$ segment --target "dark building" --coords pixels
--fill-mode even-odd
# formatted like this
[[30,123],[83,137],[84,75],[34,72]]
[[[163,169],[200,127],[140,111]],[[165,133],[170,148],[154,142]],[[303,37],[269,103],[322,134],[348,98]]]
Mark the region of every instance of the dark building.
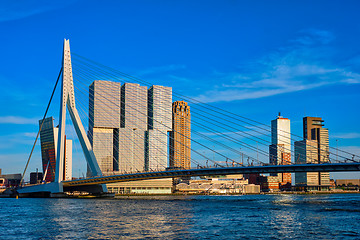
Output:
[[[52,122],[54,121],[53,117],[50,117],[45,119],[40,132],[41,151],[42,155],[42,159],[43,173],[46,173],[46,182],[50,182],[54,181],[55,177],[56,163],[56,142],[58,131],[58,129],[54,127],[54,123]],[[39,127],[41,126],[42,120],[39,120]]]
[[31,172],[30,175],[30,184],[34,184],[41,183],[42,179],[43,179],[43,175],[42,172]]

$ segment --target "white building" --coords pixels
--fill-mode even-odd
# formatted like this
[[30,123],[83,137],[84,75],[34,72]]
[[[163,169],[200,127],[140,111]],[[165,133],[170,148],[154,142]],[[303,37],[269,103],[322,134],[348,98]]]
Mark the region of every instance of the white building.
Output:
[[280,165],[284,164],[281,156],[282,154],[280,153],[284,153],[291,154],[291,142],[290,125],[290,121],[288,118],[284,118],[278,115],[277,119],[271,121],[271,134],[270,157],[270,163],[274,165]]
[[153,85],[148,91],[148,126],[146,146],[146,161],[145,166],[146,170],[164,170],[168,165],[168,134],[172,129],[172,88],[168,87]]
[[[118,168],[118,147],[116,143],[118,142],[119,136],[118,136],[120,124],[120,83],[109,81],[97,80],[92,83],[89,88],[89,129],[88,136],[94,152],[97,161],[101,170],[104,174],[112,172]],[[87,176],[90,172],[89,170]]]
[[147,103],[147,87],[132,83],[124,83],[121,88],[121,126],[119,130],[119,172],[128,172],[143,171],[145,167],[145,133],[147,129],[148,114]]

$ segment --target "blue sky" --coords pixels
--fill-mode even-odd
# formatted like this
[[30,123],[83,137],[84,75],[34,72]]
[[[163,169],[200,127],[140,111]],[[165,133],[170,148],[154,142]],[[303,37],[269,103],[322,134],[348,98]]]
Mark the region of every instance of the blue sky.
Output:
[[[0,166],[4,173],[22,172],[41,118],[60,68],[63,38],[69,38],[72,51],[80,55],[139,77],[155,84],[170,86],[177,92],[200,100],[267,124],[280,113],[292,121],[292,132],[302,136],[302,119],[303,115],[323,117],[330,134],[330,145],[335,146],[336,138],[340,148],[360,155],[360,129],[358,108],[360,93],[360,19],[358,12],[360,3],[356,1],[171,1],[18,1],[3,0],[0,4],[0,24],[2,52],[0,62]],[[30,166],[31,171],[40,166],[40,154],[38,146]],[[336,177],[360,177],[358,173],[332,175]],[[76,162],[74,168],[83,171],[85,164]],[[58,110],[52,107],[49,114],[57,118]]]

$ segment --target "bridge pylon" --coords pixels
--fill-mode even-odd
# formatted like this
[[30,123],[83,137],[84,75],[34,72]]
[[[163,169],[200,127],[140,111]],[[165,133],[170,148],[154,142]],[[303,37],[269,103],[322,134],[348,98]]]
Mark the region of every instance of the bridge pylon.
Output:
[[[62,181],[64,180],[65,145],[66,108],[68,111],[85,157],[87,164],[92,176],[102,176],[102,173],[95,156],[91,145],[76,108],[71,59],[70,47],[69,40],[64,39],[62,65],[61,94],[58,139],[55,175],[55,181],[51,183],[28,187],[17,190],[21,194],[45,192],[55,195],[60,194],[64,192]],[[89,192],[96,193],[106,193],[107,189],[105,184],[89,189]]]
[[[64,174],[65,151],[64,149],[65,141],[66,108],[68,109],[74,128],[78,138],[90,171],[92,176],[103,176],[99,166],[84,128],[76,108],[72,69],[70,47],[69,40],[64,39],[62,67],[61,101],[59,119],[58,143],[57,150],[56,166],[55,177],[55,182],[60,184],[64,179],[63,172]],[[103,192],[107,192],[105,184],[103,185]]]

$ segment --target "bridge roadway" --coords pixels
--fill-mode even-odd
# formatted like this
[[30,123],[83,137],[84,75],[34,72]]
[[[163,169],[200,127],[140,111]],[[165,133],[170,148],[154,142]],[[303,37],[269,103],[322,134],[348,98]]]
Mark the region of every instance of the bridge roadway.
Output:
[[173,170],[153,172],[133,173],[129,174],[115,175],[96,177],[66,181],[62,182],[64,187],[81,186],[102,184],[142,180],[152,179],[167,178],[185,177],[206,176],[219,175],[242,174],[267,173],[308,172],[335,172],[356,171],[360,171],[360,162],[354,162],[350,163],[335,163],[313,164],[278,165],[238,167],[207,168],[192,169],[186,170]]

